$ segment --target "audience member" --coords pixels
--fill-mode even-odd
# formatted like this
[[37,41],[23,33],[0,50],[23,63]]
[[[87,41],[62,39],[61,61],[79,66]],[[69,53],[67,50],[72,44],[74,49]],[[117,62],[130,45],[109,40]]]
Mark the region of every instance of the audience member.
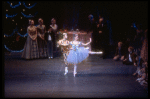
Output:
[[135,73],[132,75],[136,75],[137,73],[140,69],[141,64],[147,62],[148,60],[148,40],[147,35],[148,29],[146,29],[144,33],[144,38],[142,46],[140,53],[140,56],[137,57],[137,69]]
[[132,65],[136,66],[136,55],[133,51],[133,47],[129,46],[128,49],[128,54],[126,55],[124,61],[123,59],[123,64],[128,65]]
[[135,81],[138,81],[141,85],[148,84],[147,82],[148,80],[148,71],[147,73],[148,69],[148,65],[146,61],[143,65],[145,65],[141,67],[143,68],[139,70],[138,73],[138,79]]
[[123,60],[124,58],[124,54],[125,56],[124,52],[124,48],[122,48],[122,42],[118,42],[118,47],[116,49],[115,55],[113,59],[116,60],[120,60],[118,59]]

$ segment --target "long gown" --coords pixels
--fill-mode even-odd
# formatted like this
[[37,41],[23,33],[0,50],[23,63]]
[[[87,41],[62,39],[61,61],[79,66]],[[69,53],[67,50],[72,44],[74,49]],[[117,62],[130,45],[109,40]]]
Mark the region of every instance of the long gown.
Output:
[[[38,35],[38,39],[37,37],[38,42],[39,56],[39,57],[44,58],[42,57],[47,57],[47,48],[46,41],[44,40]],[[45,25],[40,26],[40,25],[37,26],[38,30],[38,34],[41,34],[39,35],[43,36],[43,39],[45,34],[44,28],[45,30]]]
[[[22,56],[20,57],[27,59],[39,58],[39,54],[38,49],[37,38],[36,40],[32,40],[30,36],[28,35],[27,38],[26,42],[24,46],[24,51],[23,49]],[[30,32],[28,31],[33,31],[29,33],[31,33],[30,35],[32,36],[36,36],[37,35],[36,32],[36,27],[35,26],[31,27],[29,26],[27,29],[27,33],[28,33]]]
[[82,44],[81,43],[80,41],[79,44],[73,44],[71,41],[70,44],[71,45],[73,49],[71,49],[68,56],[67,57],[67,62],[70,64],[77,64],[81,62],[86,59],[89,55],[89,50],[84,48],[85,47],[78,47]]

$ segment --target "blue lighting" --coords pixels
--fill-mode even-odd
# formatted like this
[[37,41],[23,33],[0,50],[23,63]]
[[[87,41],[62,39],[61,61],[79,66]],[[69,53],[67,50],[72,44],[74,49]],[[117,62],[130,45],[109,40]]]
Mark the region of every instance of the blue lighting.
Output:
[[[8,0],[7,2],[10,6],[11,8],[15,8],[19,6],[20,6],[21,2],[19,0],[19,3],[13,6],[11,4]],[[30,9],[34,7],[37,3],[35,3],[31,6],[26,6],[24,1],[23,4],[26,8]]]
[[33,17],[39,12],[37,12],[33,15],[26,15],[22,12],[21,12],[24,17],[29,18]]
[[20,2],[16,5],[12,6],[10,2],[8,0],[7,2],[10,6],[11,8],[15,8],[19,6],[20,6],[21,2],[19,1]]
[[17,34],[22,37],[25,37],[29,34],[27,33],[23,35],[22,35],[18,32]]
[[18,35],[22,37],[25,37],[29,34],[27,33],[23,35],[19,33],[17,28],[16,27],[16,31]]
[[4,46],[8,51],[13,52],[21,52],[25,49],[19,50],[13,50],[9,49],[4,43]]
[[12,33],[10,35],[4,34],[5,37],[10,37],[14,35],[15,33],[16,31],[18,35],[22,37],[25,37],[29,34],[27,33],[23,35],[19,33],[17,29],[14,29]]
[[30,9],[34,7],[37,3],[35,3],[31,6],[26,6],[24,1],[23,4],[26,8]]
[[11,18],[15,17],[17,14],[11,15],[6,14],[6,17]]
[[14,29],[12,33],[10,35],[4,34],[4,36],[9,37],[13,36],[15,33],[16,29]]

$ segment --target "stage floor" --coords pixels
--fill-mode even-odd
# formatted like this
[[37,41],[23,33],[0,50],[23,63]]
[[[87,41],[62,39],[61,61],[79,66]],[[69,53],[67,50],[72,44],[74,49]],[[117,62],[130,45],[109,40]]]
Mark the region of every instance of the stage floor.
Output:
[[136,81],[137,77],[133,77],[132,75],[136,69],[134,66],[130,65],[129,66],[123,65],[121,61],[114,61],[111,59],[103,59],[98,55],[91,55],[82,63],[78,65],[76,78],[73,75],[73,68],[72,64],[69,68],[69,72],[68,74],[64,76],[65,66],[63,61],[63,57],[57,57],[53,59],[41,59],[25,60],[20,58],[20,54],[16,54],[11,55],[5,55],[4,67],[5,71],[4,90],[4,96],[7,98],[49,98],[53,97],[60,98],[67,98],[65,97],[72,98],[116,98],[147,98],[148,94],[141,85],[137,82]]

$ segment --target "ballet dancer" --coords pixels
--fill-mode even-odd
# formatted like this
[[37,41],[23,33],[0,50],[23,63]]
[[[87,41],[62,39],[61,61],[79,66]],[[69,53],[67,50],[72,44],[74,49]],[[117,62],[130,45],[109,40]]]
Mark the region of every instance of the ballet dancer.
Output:
[[75,34],[74,40],[68,43],[71,45],[70,51],[67,57],[67,63],[75,65],[74,66],[74,72],[73,73],[75,78],[76,73],[77,75],[76,69],[77,71],[77,64],[82,62],[84,60],[89,56],[89,50],[83,47],[79,47],[80,45],[84,45],[85,46],[91,43],[91,42],[92,41],[90,37],[90,41],[87,43],[83,43],[79,41],[78,40],[78,34]]
[[69,42],[67,39],[68,35],[67,37],[67,33],[63,33],[63,39],[62,39],[58,41],[58,45],[61,46],[62,54],[63,52],[64,62],[66,66],[65,67],[65,71],[64,75],[66,75],[68,72],[68,65],[67,60],[66,60],[69,53],[69,45],[70,47]]

